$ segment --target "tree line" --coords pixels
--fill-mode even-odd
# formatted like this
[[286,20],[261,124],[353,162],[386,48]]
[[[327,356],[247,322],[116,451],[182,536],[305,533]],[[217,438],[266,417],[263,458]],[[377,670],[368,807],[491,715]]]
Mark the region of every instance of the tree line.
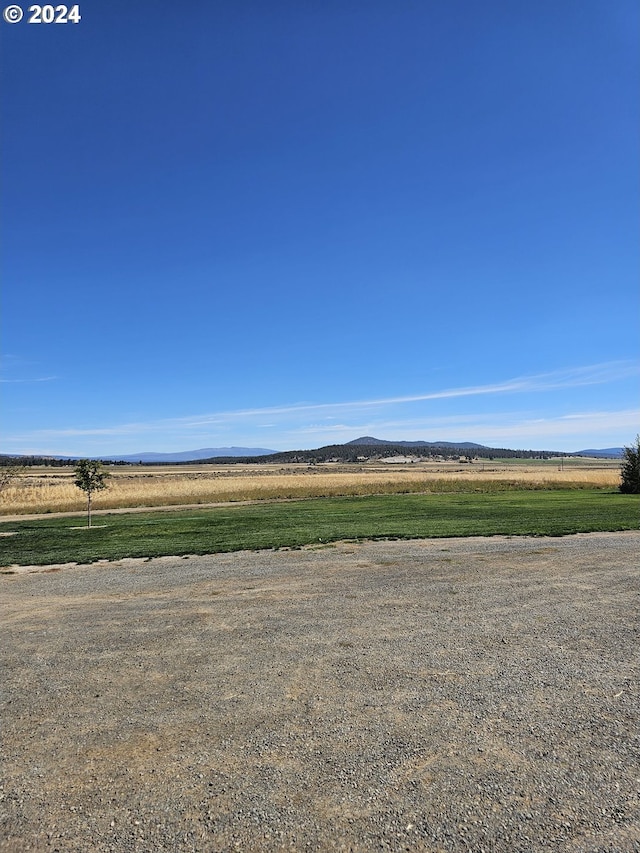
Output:
[[253,457],[215,457],[208,459],[199,460],[199,464],[208,463],[230,464],[291,463],[304,463],[311,464],[334,461],[346,463],[389,458],[396,456],[411,456],[423,459],[435,459],[440,458],[448,460],[461,458],[490,460],[510,458],[533,459],[546,459],[562,455],[568,456],[573,454],[563,454],[553,451],[525,450],[515,450],[503,448],[468,448],[452,446],[414,446],[387,444],[383,445],[350,445],[337,444],[310,450],[294,450]]

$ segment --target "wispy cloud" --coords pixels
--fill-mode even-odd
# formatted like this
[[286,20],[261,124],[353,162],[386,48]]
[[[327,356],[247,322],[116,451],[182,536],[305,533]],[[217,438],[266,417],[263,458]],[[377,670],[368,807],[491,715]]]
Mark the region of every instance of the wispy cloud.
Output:
[[[438,389],[410,395],[334,402],[300,402],[277,406],[241,409],[121,424],[33,430],[27,435],[4,437],[12,444],[40,446],[58,444],[63,441],[119,439],[118,443],[140,443],[132,450],[151,449],[161,441],[166,448],[184,449],[185,443],[202,442],[200,446],[246,444],[273,447],[309,446],[350,440],[358,435],[369,434],[400,439],[449,440],[471,440],[490,444],[542,440],[549,437],[634,433],[638,431],[640,412],[632,410],[555,414],[550,404],[531,412],[493,411],[485,415],[475,412],[440,415],[433,406],[421,407],[419,403],[449,399],[533,394],[613,382],[640,374],[639,365],[626,361],[617,361],[514,378],[489,384]],[[484,402],[481,411],[488,410]]]
[[458,441],[473,441],[491,446],[522,446],[530,441],[534,444],[549,439],[575,439],[624,434],[630,440],[640,429],[640,408],[591,412],[577,412],[556,416],[539,417],[525,412],[494,412],[484,415],[471,414],[442,417],[428,417],[385,419],[328,425],[312,424],[289,430],[286,435],[292,445],[298,447],[307,446],[312,439],[321,444],[339,443],[360,435],[374,434],[378,437],[392,437],[397,440]]
[[29,376],[28,374],[39,373],[42,369],[43,364],[15,353],[2,353],[0,357],[0,369],[4,375],[0,379],[0,383],[7,384],[20,384],[55,381],[58,377],[50,375],[38,376]]
[[53,376],[45,376],[47,377],[26,378],[20,379],[4,378],[0,378],[0,383],[10,383],[15,384],[30,383],[47,382],[52,381],[57,379],[59,377]]
[[144,435],[153,431],[165,431],[170,421],[166,420],[146,423],[128,423],[110,427],[65,428],[61,429],[42,429],[31,431],[28,436],[35,438],[62,438],[85,437]]
[[[630,441],[640,428],[640,409],[571,413],[556,417],[514,419],[506,423],[497,420],[491,423],[479,424],[477,430],[473,431],[475,441],[489,445],[510,446],[516,441],[521,448],[526,445],[540,449],[542,445],[550,440],[561,442],[566,439],[574,443],[583,441],[589,443],[600,435],[605,441],[611,436],[626,436],[626,438],[612,439],[615,443]],[[583,444],[572,448],[578,450],[585,448]]]
[[640,374],[640,365],[627,361],[616,361],[599,364],[516,378],[493,384],[460,387],[394,397],[384,397],[365,400],[314,403],[304,402],[280,406],[237,410],[180,418],[170,420],[184,425],[201,426],[222,423],[231,418],[285,414],[335,411],[339,413],[347,410],[354,412],[363,409],[437,400],[477,396],[528,393],[607,383]]

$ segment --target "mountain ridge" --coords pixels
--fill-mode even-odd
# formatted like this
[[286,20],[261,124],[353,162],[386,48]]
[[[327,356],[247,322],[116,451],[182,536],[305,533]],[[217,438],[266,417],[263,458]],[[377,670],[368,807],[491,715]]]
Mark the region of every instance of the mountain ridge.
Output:
[[379,446],[416,447],[451,447],[473,449],[471,448],[490,449],[487,446],[471,442],[461,442],[439,441],[429,442],[421,440],[411,441],[395,441],[380,439],[370,436],[363,436],[359,438],[345,443],[345,446],[357,445],[358,446]]
[[197,461],[218,456],[231,457],[257,456],[270,455],[277,452],[271,449],[232,446],[231,447],[203,448],[195,450],[163,453],[159,452],[144,452],[136,454],[116,455],[108,458],[114,461],[125,462],[134,462],[141,461],[149,463],[154,462],[180,462]]
[[618,458],[622,457],[624,451],[624,447],[613,447],[615,448],[595,449],[587,449],[575,452],[574,455],[583,456],[587,456],[599,458]]
[[19,458],[38,458],[62,461],[72,461],[82,458],[87,458],[109,462],[128,462],[133,463],[142,462],[148,464],[174,462],[193,462],[216,457],[228,457],[237,458],[270,455],[277,452],[271,449],[232,446],[230,447],[210,448],[162,453],[163,452],[144,452],[121,455],[111,455],[105,454],[86,457],[81,455],[75,456],[47,454],[0,454],[0,457]]
[[[307,450],[274,451],[269,449],[233,446],[161,453],[147,451],[131,454],[92,456],[88,458],[120,464],[181,464],[219,462],[291,462],[354,461],[403,455],[412,450],[414,455],[421,457],[433,454],[449,458],[458,454],[486,458],[549,458],[563,456],[584,456],[594,458],[621,458],[624,448],[585,449],[580,451],[566,452],[547,450],[516,450],[508,448],[495,448],[472,442],[428,441],[394,441],[376,438],[372,436],[362,436],[348,442]],[[86,457],[36,454],[0,454],[0,465],[14,464],[24,460],[24,464],[67,464]]]

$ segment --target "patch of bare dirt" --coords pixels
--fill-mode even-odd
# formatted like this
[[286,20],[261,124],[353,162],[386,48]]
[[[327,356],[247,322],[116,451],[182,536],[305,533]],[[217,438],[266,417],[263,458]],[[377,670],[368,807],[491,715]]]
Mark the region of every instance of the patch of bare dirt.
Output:
[[623,853],[640,850],[639,550],[640,532],[558,538],[491,538],[343,544],[321,549],[154,559],[28,569],[2,577],[2,787],[0,791],[1,851],[397,850],[512,853],[550,850]]

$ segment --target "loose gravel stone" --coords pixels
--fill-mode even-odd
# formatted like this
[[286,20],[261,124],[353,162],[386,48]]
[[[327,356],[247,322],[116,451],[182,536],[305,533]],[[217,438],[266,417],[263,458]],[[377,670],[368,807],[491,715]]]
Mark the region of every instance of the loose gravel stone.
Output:
[[0,647],[3,781],[0,790],[0,850],[5,851],[344,851],[427,851],[617,853],[640,850],[640,565],[640,531],[549,539],[500,537],[340,544],[324,548],[116,562],[25,571],[0,577],[4,639]]

